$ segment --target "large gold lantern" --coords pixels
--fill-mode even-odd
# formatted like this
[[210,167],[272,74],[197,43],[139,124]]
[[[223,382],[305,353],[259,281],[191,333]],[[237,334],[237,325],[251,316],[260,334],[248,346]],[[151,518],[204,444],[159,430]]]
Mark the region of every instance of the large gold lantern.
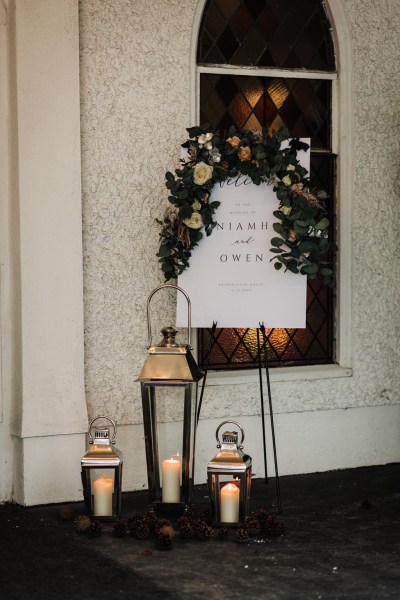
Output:
[[[250,494],[252,466],[252,458],[243,452],[244,431],[240,425],[234,421],[227,420],[221,423],[216,431],[218,453],[207,465],[207,475],[211,514],[211,519],[216,526],[237,526],[245,521],[248,515]],[[228,423],[237,426],[241,432],[241,440],[238,444],[238,431],[225,431],[222,435],[222,443],[219,438],[219,432],[222,426]]]
[[[195,452],[195,421],[197,405],[197,392],[198,382],[203,376],[192,355],[190,341],[191,315],[191,306],[189,297],[183,289],[173,284],[166,284],[154,289],[147,301],[148,347],[148,357],[137,381],[141,382],[141,388],[145,441],[149,494],[150,502],[157,511],[165,512],[169,509],[183,509],[189,502],[192,494]],[[177,330],[173,327],[164,327],[161,331],[163,338],[158,345],[153,345],[151,328],[150,303],[155,293],[168,288],[176,289],[185,296],[188,306],[188,344],[179,344],[176,340]],[[168,405],[169,414],[165,416]]]
[[[90,447],[81,460],[81,470],[84,498],[89,514],[103,521],[117,520],[120,516],[121,506],[122,461],[121,452],[114,448],[116,432],[116,423],[107,416],[98,416],[90,422],[88,434]],[[94,438],[92,434],[92,427],[95,421],[100,419],[109,421],[114,430],[111,440],[109,426],[102,425],[94,427]]]

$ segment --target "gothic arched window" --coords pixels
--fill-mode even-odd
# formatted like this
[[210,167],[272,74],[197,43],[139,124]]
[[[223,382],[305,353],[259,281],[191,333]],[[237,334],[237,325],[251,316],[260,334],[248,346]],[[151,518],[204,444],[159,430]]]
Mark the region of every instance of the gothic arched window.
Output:
[[[292,137],[311,137],[311,181],[315,186],[326,190],[330,196],[329,215],[334,230],[335,156],[332,151],[332,83],[336,78],[335,56],[329,21],[322,0],[208,0],[205,5],[199,32],[197,51],[197,72],[199,88],[199,120],[201,124],[209,123],[213,129],[224,130],[233,125],[241,129],[259,129],[264,125],[273,130],[285,126]],[[267,355],[270,366],[287,366],[335,363],[334,334],[334,292],[319,282],[309,281],[307,295],[307,327],[303,329],[268,329]],[[216,329],[217,340],[211,356],[210,369],[220,370],[254,368],[257,363],[257,331],[252,329]],[[201,329],[198,336],[199,362],[204,364],[209,342],[209,330]]]

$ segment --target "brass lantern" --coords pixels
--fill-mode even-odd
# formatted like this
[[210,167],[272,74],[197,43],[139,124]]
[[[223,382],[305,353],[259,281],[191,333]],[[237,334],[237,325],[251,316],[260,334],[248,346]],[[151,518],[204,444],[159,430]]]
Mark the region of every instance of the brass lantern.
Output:
[[[249,506],[252,466],[252,458],[243,452],[244,431],[240,425],[234,421],[227,420],[221,423],[216,431],[218,454],[208,463],[207,475],[212,522],[217,526],[237,526],[245,521],[249,511]],[[222,435],[222,444],[219,438],[219,432],[222,426],[231,423],[239,428],[241,432],[241,440],[238,444],[238,431],[225,431]]]
[[[81,460],[81,470],[84,498],[89,514],[102,521],[110,521],[119,519],[121,508],[121,492],[122,470],[123,463],[120,452],[114,448],[116,432],[116,423],[107,416],[99,416],[91,421],[88,433],[90,447]],[[94,427],[94,439],[91,431],[94,422],[101,419],[109,421],[113,428],[113,434],[110,441],[109,426],[102,425]]]
[[[141,382],[141,388],[145,441],[149,494],[150,502],[158,512],[168,512],[176,509],[178,513],[190,501],[193,485],[195,439],[195,420],[197,405],[197,392],[198,382],[203,376],[192,355],[190,342],[191,310],[190,299],[184,290],[174,284],[165,284],[155,289],[149,296],[147,304],[148,344],[148,357],[137,381]],[[150,312],[150,303],[155,293],[166,288],[175,289],[186,297],[188,308],[188,344],[179,344],[176,340],[177,330],[173,327],[166,327],[162,329],[163,340],[157,345],[153,345],[152,340]]]

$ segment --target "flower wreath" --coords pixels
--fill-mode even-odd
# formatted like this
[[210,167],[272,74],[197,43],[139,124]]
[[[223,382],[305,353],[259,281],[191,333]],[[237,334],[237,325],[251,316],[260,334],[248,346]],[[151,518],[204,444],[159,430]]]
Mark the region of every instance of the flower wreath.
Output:
[[188,268],[192,250],[203,237],[203,230],[208,237],[217,223],[214,219],[214,214],[220,203],[209,198],[215,183],[242,175],[250,178],[256,186],[264,182],[271,184],[279,202],[278,210],[273,213],[277,220],[272,226],[277,235],[270,240],[275,270],[283,269],[305,275],[312,279],[321,278],[324,284],[333,285],[333,272],[330,261],[325,256],[337,247],[328,239],[329,221],[326,217],[325,201],[328,195],[323,191],[311,190],[307,170],[299,164],[297,157],[298,150],[306,150],[310,147],[297,139],[291,139],[287,148],[281,147],[283,141],[289,138],[288,132],[284,129],[271,133],[265,127],[261,131],[229,129],[225,134],[210,131],[208,126],[187,128],[189,139],[181,146],[187,150],[187,158],[181,160],[182,166],[173,173],[166,172],[166,186],[170,192],[169,201],[171,205],[166,209],[163,219],[156,221],[161,225],[159,250],[157,254],[166,281],[176,277]]

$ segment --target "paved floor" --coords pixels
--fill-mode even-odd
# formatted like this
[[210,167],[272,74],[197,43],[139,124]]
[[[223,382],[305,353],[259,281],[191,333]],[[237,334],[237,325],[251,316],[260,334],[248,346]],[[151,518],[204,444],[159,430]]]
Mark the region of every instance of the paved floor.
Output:
[[[287,532],[276,537],[261,533],[243,544],[237,544],[233,531],[225,541],[216,535],[209,541],[176,536],[171,551],[158,550],[154,536],[144,540],[135,539],[128,534],[122,538],[113,536],[113,525],[104,525],[100,537],[78,535],[73,528],[74,517],[84,512],[82,504],[25,508],[13,505],[0,505],[0,600],[94,599],[99,600],[113,598],[182,600],[191,599],[267,600],[338,599],[383,600],[400,597],[400,465],[383,466],[281,478],[283,516]],[[274,512],[275,490],[273,480],[267,485],[258,479],[252,486],[252,512],[262,505]],[[146,510],[147,493],[123,495],[123,511],[125,518],[134,511]],[[206,489],[201,485],[196,491],[195,502],[198,507],[203,506]],[[65,508],[73,510],[73,520],[63,520],[60,515]]]

